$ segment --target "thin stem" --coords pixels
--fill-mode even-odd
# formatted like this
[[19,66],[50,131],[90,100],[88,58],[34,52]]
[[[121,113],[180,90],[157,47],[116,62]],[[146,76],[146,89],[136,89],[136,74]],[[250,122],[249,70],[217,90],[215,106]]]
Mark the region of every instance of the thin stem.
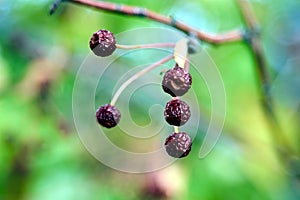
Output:
[[184,65],[184,70],[187,72],[189,72],[190,62],[189,55],[186,59],[185,66]]
[[174,126],[174,132],[177,133],[179,132],[179,127],[178,126]]
[[175,47],[175,44],[173,43],[158,43],[154,44],[149,44],[133,45],[124,45],[116,44],[116,47],[120,49],[132,49],[147,48],[155,48],[170,47]]
[[119,97],[124,90],[129,85],[135,80],[139,78],[143,75],[155,68],[164,63],[172,59],[173,57],[173,55],[170,55],[160,60],[155,63],[154,63],[146,68],[145,68],[134,75],[121,85],[121,86],[117,91],[113,97],[110,104],[113,105],[115,105],[116,102]]
[[124,5],[117,4],[109,2],[100,1],[86,0],[64,0],[67,2],[78,4],[102,10],[115,13],[128,15],[132,16],[143,17],[171,26],[188,34],[192,33],[197,36],[198,39],[214,44],[226,43],[233,42],[242,41],[244,32],[242,29],[237,29],[231,30],[227,32],[215,34],[205,32],[194,28],[189,26],[184,23],[174,19],[174,18],[157,13],[148,9],[139,7]]
[[176,97],[172,97],[172,100],[179,100],[180,99],[179,96],[174,96]]

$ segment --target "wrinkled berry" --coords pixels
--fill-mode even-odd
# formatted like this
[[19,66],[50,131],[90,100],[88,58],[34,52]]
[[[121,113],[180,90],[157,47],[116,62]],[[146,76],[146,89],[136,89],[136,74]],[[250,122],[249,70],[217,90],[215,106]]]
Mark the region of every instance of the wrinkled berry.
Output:
[[191,150],[192,142],[191,137],[190,139],[189,135],[184,132],[179,132],[177,133],[173,133],[166,138],[165,145],[166,152],[171,156],[177,158],[181,158],[187,156]]
[[90,48],[94,53],[94,54],[98,56],[105,57],[110,55],[115,51],[116,47],[116,41],[114,35],[110,31],[106,30],[100,30],[96,32],[94,32],[89,42]]
[[167,93],[174,97],[177,96],[181,96],[185,94],[190,88],[192,83],[192,78],[190,74],[176,64],[174,68],[167,71],[165,74],[163,78],[162,85],[163,90]]
[[184,125],[189,119],[191,115],[190,109],[187,103],[179,99],[175,99],[170,101],[166,104],[166,106],[164,112],[165,119],[170,125],[179,126]]
[[96,117],[99,124],[107,128],[111,128],[117,125],[120,120],[121,115],[119,111],[116,107],[109,104],[106,104],[102,106],[98,108],[98,109],[96,112]]

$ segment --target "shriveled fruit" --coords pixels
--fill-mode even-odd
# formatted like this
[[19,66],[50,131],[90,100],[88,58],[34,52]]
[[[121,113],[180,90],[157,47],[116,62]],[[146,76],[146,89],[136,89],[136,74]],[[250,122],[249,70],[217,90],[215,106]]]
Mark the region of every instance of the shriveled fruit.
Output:
[[102,106],[98,108],[98,109],[96,112],[96,117],[99,124],[107,128],[111,128],[115,126],[119,123],[121,115],[119,110],[116,107],[109,104],[106,104]]
[[165,74],[163,78],[162,85],[163,90],[167,93],[174,97],[177,96],[181,96],[185,94],[190,88],[192,83],[192,78],[190,74],[176,64],[176,66],[172,69],[168,70]]
[[114,35],[109,31],[100,29],[100,30],[94,33],[93,34],[89,42],[90,48],[94,53],[94,54],[98,56],[105,57],[110,55],[115,51],[116,47],[116,41]]
[[192,141],[188,134],[187,134],[184,132],[177,132],[179,133],[174,133],[170,135],[166,138],[165,145],[166,152],[171,156],[177,158],[179,158],[186,157],[189,153],[191,151]]

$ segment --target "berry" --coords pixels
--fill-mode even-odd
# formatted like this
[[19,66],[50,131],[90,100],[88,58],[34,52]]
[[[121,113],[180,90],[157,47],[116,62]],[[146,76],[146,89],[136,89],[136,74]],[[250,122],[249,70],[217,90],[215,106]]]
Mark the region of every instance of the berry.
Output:
[[165,74],[163,78],[162,85],[163,90],[167,93],[174,97],[177,96],[181,96],[185,94],[190,88],[192,83],[192,78],[190,74],[176,64],[174,68],[167,71]]
[[184,125],[189,119],[191,115],[190,109],[187,103],[179,99],[175,99],[170,101],[166,104],[166,106],[164,112],[165,119],[170,125],[179,126]]
[[187,156],[191,150],[192,142],[191,137],[190,139],[189,135],[184,132],[179,132],[177,133],[173,133],[166,138],[165,144],[165,148],[168,154],[169,155],[176,158],[181,158]]
[[89,42],[90,48],[94,53],[94,54],[98,56],[105,57],[110,55],[115,51],[116,47],[116,41],[114,35],[110,31],[106,30],[100,30],[96,32],[94,32]]
[[109,104],[106,104],[102,106],[98,108],[98,109],[96,112],[96,117],[99,124],[107,128],[111,128],[117,125],[120,120],[121,115],[119,111],[116,107]]

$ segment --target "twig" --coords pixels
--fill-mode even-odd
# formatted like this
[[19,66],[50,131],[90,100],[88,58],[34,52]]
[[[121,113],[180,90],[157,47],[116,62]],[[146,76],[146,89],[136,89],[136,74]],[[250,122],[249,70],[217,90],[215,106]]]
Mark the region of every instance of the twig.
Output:
[[[117,4],[109,2],[98,1],[88,0],[61,0],[64,2],[68,2],[82,5],[114,13],[123,14],[134,16],[143,17],[171,26],[188,34],[192,33],[196,35],[198,39],[213,44],[217,44],[233,42],[242,41],[244,38],[244,31],[240,29],[235,29],[227,32],[215,34],[208,33],[198,30],[187,25],[182,22],[178,21],[171,17],[160,14],[145,8]],[[57,1],[52,8],[51,15],[57,7]]]
[[247,38],[255,60],[261,94],[263,107],[271,126],[271,131],[273,135],[273,139],[277,146],[277,149],[280,155],[280,158],[284,160],[288,159],[287,155],[293,154],[294,151],[291,146],[290,143],[284,135],[284,133],[277,120],[273,104],[273,100],[270,94],[271,83],[269,75],[267,68],[267,64],[265,60],[265,55],[263,50],[259,32],[259,24],[256,18],[252,7],[248,0],[237,0],[240,10],[244,18],[245,23],[247,24],[248,30],[248,34],[251,34]]
[[257,72],[259,80],[259,85],[261,89],[262,103],[268,114],[273,115],[274,115],[273,102],[273,101],[270,95],[270,78],[267,69],[267,65],[264,58],[265,57],[260,39],[259,29],[259,25],[256,18],[252,7],[248,0],[237,0],[238,3],[245,22],[247,24],[249,37],[247,37],[250,44],[249,46],[253,53],[255,61],[256,59],[256,64]]

